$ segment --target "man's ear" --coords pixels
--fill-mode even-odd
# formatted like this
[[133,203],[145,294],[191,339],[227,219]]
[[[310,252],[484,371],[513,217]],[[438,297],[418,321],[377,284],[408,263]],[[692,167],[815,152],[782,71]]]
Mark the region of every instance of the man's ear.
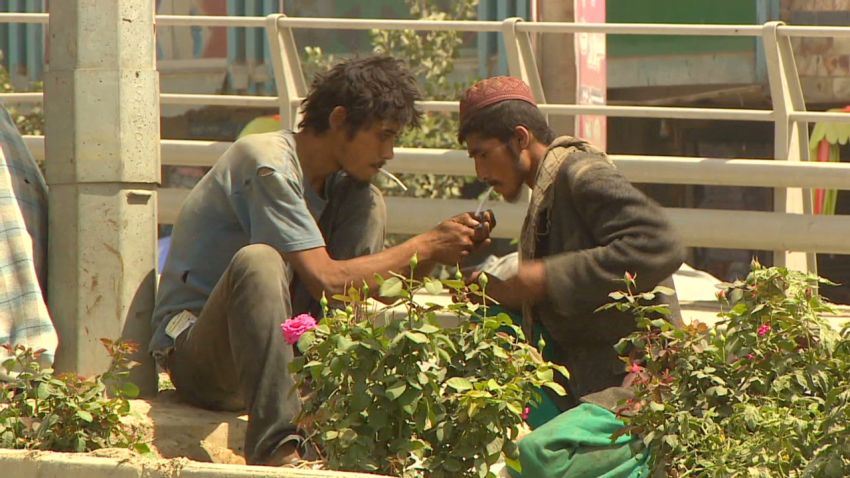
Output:
[[526,126],[522,125],[517,125],[514,129],[515,137],[518,141],[518,145],[520,150],[528,149],[533,141],[534,139],[533,134]]
[[341,106],[335,106],[329,115],[329,123],[330,129],[335,130],[339,130],[345,127],[347,119],[347,111],[345,107]]

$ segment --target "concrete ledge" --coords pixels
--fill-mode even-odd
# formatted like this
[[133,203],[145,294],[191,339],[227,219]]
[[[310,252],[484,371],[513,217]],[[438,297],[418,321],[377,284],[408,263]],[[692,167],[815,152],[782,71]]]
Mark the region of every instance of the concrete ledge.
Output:
[[141,429],[148,443],[160,457],[168,459],[183,458],[200,462],[245,465],[243,448],[247,423],[247,416],[234,412],[217,412],[194,407],[179,401],[174,391],[161,392],[154,400],[131,400],[132,423]]
[[183,459],[161,460],[145,459],[133,454],[127,450],[118,450],[112,449],[108,451],[116,457],[95,456],[91,454],[81,454],[46,452],[22,450],[0,450],[0,468],[3,477],[18,478],[218,478],[242,478],[257,477],[280,478],[375,478],[380,475],[288,468],[278,468],[254,466],[199,463]]

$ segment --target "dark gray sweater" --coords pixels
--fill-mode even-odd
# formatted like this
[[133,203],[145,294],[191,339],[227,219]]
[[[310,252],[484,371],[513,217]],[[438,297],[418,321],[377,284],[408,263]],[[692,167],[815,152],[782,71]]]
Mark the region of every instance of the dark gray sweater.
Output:
[[[533,316],[551,335],[555,342],[549,352],[554,352],[553,360],[566,366],[572,375],[567,385],[571,395],[562,408],[572,405],[582,396],[620,385],[624,376],[624,366],[612,346],[635,329],[634,317],[612,310],[594,313],[598,307],[610,301],[608,293],[624,288],[623,276],[626,271],[637,275],[638,288],[642,291],[650,290],[663,281],[672,286],[669,278],[683,262],[685,251],[660,207],[631,185],[617,169],[601,154],[573,150],[561,165],[555,180],[552,207],[542,211],[537,230],[537,242],[534,256],[544,261],[547,276],[546,283],[548,299],[534,308]],[[567,148],[555,147],[547,154],[567,154]]]

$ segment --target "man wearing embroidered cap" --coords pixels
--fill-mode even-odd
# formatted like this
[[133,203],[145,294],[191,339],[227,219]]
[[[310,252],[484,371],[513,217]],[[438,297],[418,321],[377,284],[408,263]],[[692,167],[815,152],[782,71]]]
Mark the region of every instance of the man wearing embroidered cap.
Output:
[[[549,427],[540,427],[520,443],[523,476],[609,476],[604,463],[595,458],[594,472],[571,474],[582,466],[575,462],[574,450],[556,451],[572,442],[566,430],[575,429],[575,418],[586,411],[582,406],[593,404],[592,414],[600,411],[612,420],[616,419],[609,411],[630,392],[623,386],[627,373],[613,346],[636,328],[633,317],[615,311],[595,312],[598,307],[609,301],[608,294],[621,287],[625,272],[636,275],[638,288],[644,292],[669,279],[683,261],[684,250],[661,209],[630,184],[603,153],[585,141],[569,136],[555,137],[528,86],[517,78],[503,76],[482,80],[466,90],[460,101],[460,125],[458,137],[474,160],[477,176],[510,201],[518,200],[525,186],[533,190],[520,238],[520,261],[515,276],[489,280],[487,292],[506,309],[522,312],[523,330],[528,337],[542,333],[547,340],[546,358],[569,368],[568,397],[546,397],[553,410],[547,418],[539,407],[537,426],[556,416]],[[622,456],[612,457],[613,468]],[[627,445],[620,448],[630,456]]]

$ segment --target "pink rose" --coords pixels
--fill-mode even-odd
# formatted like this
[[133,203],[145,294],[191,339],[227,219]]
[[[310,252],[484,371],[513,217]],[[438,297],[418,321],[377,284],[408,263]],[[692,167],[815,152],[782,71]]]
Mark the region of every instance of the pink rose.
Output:
[[523,411],[521,415],[522,420],[527,420],[531,410],[530,407],[526,406]]
[[762,337],[763,336],[767,334],[771,331],[771,326],[768,324],[763,324],[758,328],[757,332],[758,336]]
[[315,318],[308,314],[302,314],[286,320],[281,326],[284,337],[288,344],[292,345],[297,343],[301,336],[305,333],[316,328],[317,324]]
[[638,364],[633,362],[628,370],[632,373],[639,373],[643,372],[644,368]]

